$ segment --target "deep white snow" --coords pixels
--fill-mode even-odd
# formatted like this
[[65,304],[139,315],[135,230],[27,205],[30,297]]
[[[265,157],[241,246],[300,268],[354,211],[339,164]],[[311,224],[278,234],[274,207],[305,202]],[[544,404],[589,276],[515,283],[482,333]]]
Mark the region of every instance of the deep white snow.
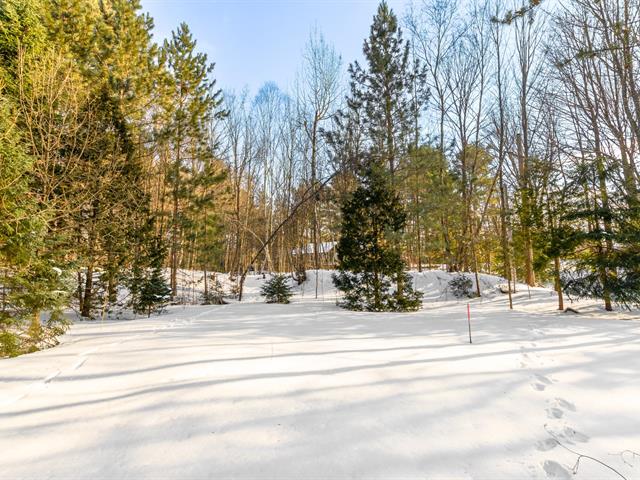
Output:
[[557,443],[605,462],[630,480],[640,478],[640,431],[640,321],[636,314],[608,314],[592,304],[580,305],[581,315],[556,313],[554,296],[546,289],[521,289],[515,296],[515,311],[508,312],[506,295],[495,293],[496,278],[482,277],[483,299],[470,301],[474,344],[469,345],[465,302],[454,301],[442,290],[448,276],[440,271],[414,275],[417,287],[427,290],[423,311],[407,314],[352,313],[337,308],[328,272],[320,272],[319,299],[315,300],[315,272],[309,272],[309,281],[288,306],[258,303],[259,276],[248,279],[249,301],[222,306],[174,307],[161,316],[124,321],[76,323],[57,348],[0,362],[0,478],[267,479],[453,479],[612,479],[621,477],[596,462],[582,457],[575,476],[571,471],[578,457]]

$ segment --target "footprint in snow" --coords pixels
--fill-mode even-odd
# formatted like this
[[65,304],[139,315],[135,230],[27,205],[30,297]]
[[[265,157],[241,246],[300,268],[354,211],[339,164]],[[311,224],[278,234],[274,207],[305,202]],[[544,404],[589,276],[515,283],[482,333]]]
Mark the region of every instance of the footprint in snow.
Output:
[[547,478],[554,479],[568,480],[572,478],[570,471],[558,463],[554,461],[550,460],[546,460],[543,465],[543,468],[547,476]]
[[552,438],[547,439],[536,442],[536,449],[540,451],[548,451],[556,447],[558,444],[556,440]]
[[543,375],[538,374],[534,374],[536,375],[533,375],[534,380],[531,384],[534,389],[538,391],[542,391],[546,389],[547,386],[552,384],[553,380]]
[[590,437],[584,434],[577,431],[570,427],[566,427],[563,431],[561,435],[567,439],[581,443],[585,443],[589,441]]
[[547,415],[548,418],[553,419],[559,419],[563,417],[564,413],[561,409],[555,407],[551,407],[546,409]]
[[558,406],[574,412],[576,411],[576,408],[574,404],[556,396],[555,401]]
[[555,380],[551,379],[550,378],[540,374],[535,374],[534,376],[537,381],[548,385],[552,384],[554,381]]
[[544,332],[538,329],[535,329],[531,332],[534,339],[540,339],[544,337],[545,336]]

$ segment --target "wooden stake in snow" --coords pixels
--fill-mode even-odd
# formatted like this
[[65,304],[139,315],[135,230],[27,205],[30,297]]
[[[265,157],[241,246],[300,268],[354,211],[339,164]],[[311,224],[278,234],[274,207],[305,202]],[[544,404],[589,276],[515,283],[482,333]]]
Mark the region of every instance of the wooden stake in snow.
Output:
[[468,302],[467,307],[468,325],[469,339],[469,343],[472,344],[471,326],[470,317],[470,305]]

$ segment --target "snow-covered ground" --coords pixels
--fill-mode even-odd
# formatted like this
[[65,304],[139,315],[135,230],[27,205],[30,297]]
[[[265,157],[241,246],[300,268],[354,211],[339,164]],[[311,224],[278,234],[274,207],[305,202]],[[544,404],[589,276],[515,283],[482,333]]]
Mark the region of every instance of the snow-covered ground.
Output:
[[580,306],[581,316],[555,312],[555,297],[545,289],[520,290],[515,296],[515,311],[508,311],[506,295],[495,294],[496,278],[482,277],[485,299],[470,301],[474,344],[469,345],[465,303],[452,300],[441,289],[447,274],[432,272],[415,275],[417,287],[426,290],[424,310],[407,314],[354,313],[338,309],[328,272],[320,272],[319,299],[315,299],[315,272],[289,305],[267,305],[256,301],[260,277],[248,278],[248,302],[217,306],[172,307],[164,315],[129,321],[85,322],[74,325],[57,348],[0,362],[0,478],[21,478],[324,479],[328,478],[593,479],[619,478],[614,471],[583,457],[574,476],[571,471],[579,457],[567,449],[597,458],[630,480],[640,477],[640,427],[640,321],[636,314],[607,314],[589,303]]

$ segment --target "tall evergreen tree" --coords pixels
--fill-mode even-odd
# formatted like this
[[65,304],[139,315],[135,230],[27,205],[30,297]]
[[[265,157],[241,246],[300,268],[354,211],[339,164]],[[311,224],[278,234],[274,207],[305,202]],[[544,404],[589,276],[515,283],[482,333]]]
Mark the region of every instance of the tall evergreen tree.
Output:
[[[361,310],[410,310],[420,308],[420,295],[413,290],[404,271],[405,266],[402,257],[402,236],[406,222],[406,213],[396,190],[396,170],[407,154],[413,136],[411,129],[415,128],[416,96],[416,85],[422,84],[423,75],[418,64],[411,64],[409,57],[409,45],[404,40],[396,17],[384,0],[379,6],[371,27],[369,38],[364,42],[363,51],[367,63],[365,69],[356,62],[350,66],[351,92],[347,100],[348,111],[341,114],[336,124],[339,130],[328,137],[334,149],[347,146],[350,151],[337,153],[339,157],[353,162],[352,168],[359,178],[360,187],[342,205],[341,237],[338,246],[339,274],[334,277],[335,285],[345,292],[345,307]],[[362,141],[353,142],[353,132],[362,132]],[[395,283],[395,292],[391,291],[391,282]]]
[[157,69],[157,49],[151,40],[152,22],[148,15],[140,13],[140,1],[108,0],[93,3],[74,0],[53,0],[44,15],[50,40],[61,47],[66,55],[72,58],[84,81],[86,101],[80,107],[88,119],[77,128],[77,139],[82,148],[71,182],[77,189],[71,214],[74,259],[78,267],[78,297],[81,314],[91,318],[99,306],[103,311],[115,300],[118,283],[123,280],[125,270],[131,266],[140,229],[149,214],[149,200],[145,190],[145,163],[148,156],[149,131],[145,125]]
[[454,172],[448,170],[445,157],[441,153],[439,149],[424,145],[412,149],[403,163],[402,181],[402,192],[406,199],[406,206],[409,216],[408,221],[409,225],[407,239],[410,246],[414,264],[421,272],[424,258],[428,264],[433,264],[445,247],[442,236],[442,227],[436,219],[447,218],[449,226],[454,227],[461,223],[460,206],[462,204],[456,182],[456,176]]
[[215,65],[208,63],[206,54],[196,52],[196,42],[186,24],[182,23],[169,40],[164,41],[163,55],[170,73],[168,80],[166,93],[168,101],[165,105],[165,113],[166,121],[163,136],[170,150],[172,159],[167,176],[171,191],[170,196],[171,209],[170,218],[170,259],[172,296],[177,295],[177,272],[180,262],[180,252],[185,233],[192,231],[196,225],[196,219],[187,213],[188,207],[197,200],[202,201],[207,195],[198,194],[195,187],[216,177],[208,177],[214,157],[209,135],[211,121],[226,114],[221,107],[222,99],[222,92],[215,89],[215,80],[210,77]]
[[[21,311],[14,304],[14,289],[28,277],[28,266],[34,255],[33,240],[40,241],[41,225],[30,217],[37,212],[35,203],[26,195],[28,191],[28,178],[26,174],[31,166],[32,160],[20,147],[15,140],[16,133],[15,126],[11,121],[10,105],[2,90],[0,91],[0,266],[2,273],[0,280],[2,291],[0,310],[0,357],[21,353],[20,337],[33,317],[33,327],[39,327],[39,311],[24,318]],[[38,320],[33,316],[37,313]]]
[[364,130],[368,138],[369,146],[374,156],[386,166],[393,177],[402,157],[407,153],[408,147],[416,136],[415,113],[419,108],[417,102],[424,97],[424,72],[418,63],[411,61],[409,54],[409,43],[404,40],[396,15],[388,6],[386,1],[381,1],[373,20],[369,37],[364,43],[363,48],[366,64],[363,68],[356,60],[349,68],[351,79],[351,95],[348,101],[349,108],[360,110]]
[[[379,163],[372,161],[365,168],[360,178],[361,184],[342,206],[342,217],[341,236],[337,248],[339,273],[333,277],[336,287],[345,293],[344,307],[355,310],[380,311],[398,311],[417,310],[421,305],[421,293],[412,289],[398,245],[397,237],[402,234],[406,220],[406,213],[398,196],[394,193],[384,169]],[[391,287],[395,282],[395,292]]]

